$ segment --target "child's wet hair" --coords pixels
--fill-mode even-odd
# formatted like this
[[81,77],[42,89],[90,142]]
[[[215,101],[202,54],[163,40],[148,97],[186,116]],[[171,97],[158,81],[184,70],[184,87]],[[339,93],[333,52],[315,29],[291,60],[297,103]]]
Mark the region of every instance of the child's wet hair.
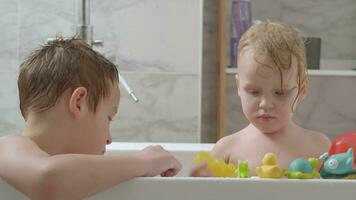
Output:
[[[281,79],[281,89],[283,90],[284,79],[283,75],[283,71],[287,71],[291,69],[293,56],[297,61],[298,71],[297,69],[298,92],[298,98],[303,82],[308,82],[308,77],[306,63],[306,54],[304,42],[300,33],[295,28],[288,24],[272,22],[267,21],[254,25],[243,34],[239,43],[238,50],[238,58],[248,49],[252,48],[254,51],[254,60],[258,63],[273,70],[277,69]],[[270,58],[274,64],[272,67],[264,63],[266,57]],[[297,97],[293,104],[294,105],[297,99]]]
[[109,96],[112,84],[118,81],[118,72],[116,66],[99,53],[94,50],[82,40],[75,38],[71,38],[67,39],[60,37],[43,45],[39,48],[33,51],[23,62],[20,66],[20,70],[18,80],[18,84],[21,113],[25,119],[29,112],[41,112],[49,109],[55,105],[57,101],[67,89],[74,89],[81,86],[87,88],[88,102],[91,110],[95,113],[98,102],[105,97]]

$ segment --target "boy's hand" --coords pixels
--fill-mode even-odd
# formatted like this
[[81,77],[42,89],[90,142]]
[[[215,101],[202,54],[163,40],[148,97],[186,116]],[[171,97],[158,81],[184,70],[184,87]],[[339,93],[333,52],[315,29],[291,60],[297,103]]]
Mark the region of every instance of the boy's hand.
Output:
[[211,177],[212,175],[208,167],[208,164],[206,163],[204,163],[200,165],[195,168],[194,167],[190,173],[190,176],[193,177]]
[[147,147],[138,153],[139,157],[144,161],[144,166],[145,170],[146,168],[144,176],[154,176],[158,175],[165,176],[173,176],[177,174],[181,169],[181,165],[179,161],[172,156],[168,151],[164,150],[161,146],[157,145],[158,146],[151,146]]

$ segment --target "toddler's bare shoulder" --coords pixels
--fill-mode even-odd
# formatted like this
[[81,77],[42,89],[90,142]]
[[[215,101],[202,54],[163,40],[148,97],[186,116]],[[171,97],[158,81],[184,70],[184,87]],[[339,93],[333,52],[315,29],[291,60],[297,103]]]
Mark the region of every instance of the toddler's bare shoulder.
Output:
[[240,134],[241,132],[242,131],[238,132],[225,136],[218,141],[217,144],[218,145],[236,145],[236,143],[240,142],[242,138],[242,134]]
[[323,140],[325,142],[329,141],[330,143],[330,139],[326,136],[328,135],[325,134],[317,131],[309,130],[308,131],[309,136],[313,139],[319,140]]
[[309,141],[314,145],[320,149],[322,151],[326,151],[330,148],[331,144],[331,142],[329,138],[328,138],[326,134],[320,132],[309,130],[308,131]]
[[217,143],[215,144],[213,149],[212,152],[213,155],[219,157],[223,157],[227,160],[230,155],[230,153],[234,147],[236,147],[238,140],[238,133],[234,133],[223,137],[224,138],[219,139]]

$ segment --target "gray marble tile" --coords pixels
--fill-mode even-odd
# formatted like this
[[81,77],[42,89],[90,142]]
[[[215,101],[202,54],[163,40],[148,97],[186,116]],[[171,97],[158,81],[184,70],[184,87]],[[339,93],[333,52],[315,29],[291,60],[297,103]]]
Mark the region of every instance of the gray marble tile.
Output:
[[18,127],[21,119],[18,100],[17,87],[17,74],[16,70],[0,70],[0,113],[0,136],[9,134],[18,133],[20,129]]
[[147,0],[143,1],[133,0],[124,1],[109,0],[105,1],[92,1],[92,13],[91,20],[94,27],[94,38],[104,40],[104,47],[98,49],[117,63],[123,71],[154,72],[178,72],[199,74],[201,69],[202,13],[202,0],[192,0],[167,1],[165,0]]
[[0,6],[0,11],[1,15],[0,22],[1,30],[2,34],[0,38],[0,69],[15,69],[17,65],[17,49],[18,45],[17,14],[17,0],[2,0]]
[[323,76],[313,76],[310,80],[310,85],[307,97],[305,99],[299,106],[295,116],[296,120],[305,127],[323,132],[331,137],[352,130],[356,130],[356,107],[355,103],[356,95],[354,88],[356,84],[356,77],[343,77],[331,76],[327,77]]
[[236,132],[248,125],[248,122],[243,113],[239,96],[237,94],[237,89],[235,81],[235,75],[229,74],[226,77],[226,86],[225,113],[226,111],[225,118],[225,134],[228,135]]
[[32,49],[37,48],[41,44],[47,41],[48,38],[52,38],[58,36],[62,36],[67,37],[71,36],[75,34],[75,25],[76,19],[74,15],[75,11],[74,10],[74,1],[50,0],[52,1],[44,0],[33,0],[29,1],[25,0],[18,0],[18,18],[19,34],[18,38],[19,42],[19,56],[21,61]]
[[339,1],[327,0],[305,0],[301,1],[291,0],[254,0],[252,3],[253,18],[258,19],[266,19],[282,21],[295,25],[306,36],[320,37],[322,39],[321,52],[321,58],[328,59],[356,59],[356,55],[353,53],[356,49],[356,2],[351,0],[343,0]]
[[[104,47],[96,48],[121,66],[123,70],[130,71],[145,71],[162,72],[172,71],[186,73],[199,73],[201,69],[202,9],[201,0],[193,1],[188,0],[180,1],[148,0],[144,1],[130,0],[132,1],[91,1],[91,12],[90,21],[94,28],[94,39],[100,39],[104,41]],[[78,22],[77,9],[75,1],[65,1],[55,0],[51,1],[39,0],[29,1],[19,0],[18,6],[19,36],[19,51],[21,60],[32,49],[44,42],[50,37],[55,37],[56,35],[71,36],[76,32],[75,28]]]
[[161,73],[161,74],[144,73],[140,74],[136,73],[126,73],[122,72],[126,80],[134,90],[139,99],[139,103],[135,103],[130,99],[125,91],[121,88],[121,98],[118,115],[112,123],[111,130],[112,137],[116,141],[137,141],[141,142],[145,141],[158,142],[197,142],[199,134],[198,126],[199,120],[199,91],[199,76],[195,75],[189,75]]
[[[333,59],[356,60],[356,54],[354,53],[356,50],[356,2],[352,0],[341,0],[339,1],[329,0],[251,0],[252,16],[253,20],[263,20],[280,21],[292,24],[301,31],[304,36],[321,38],[321,59]],[[227,48],[226,58],[229,60],[229,50],[231,7],[232,0],[228,0],[226,3],[226,18],[228,27],[226,40]],[[338,69],[338,65],[333,68]]]

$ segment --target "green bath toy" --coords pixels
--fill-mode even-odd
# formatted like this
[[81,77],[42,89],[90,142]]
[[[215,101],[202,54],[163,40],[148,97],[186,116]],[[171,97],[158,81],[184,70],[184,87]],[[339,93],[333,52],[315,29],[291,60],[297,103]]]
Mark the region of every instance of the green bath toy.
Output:
[[237,166],[236,173],[237,177],[242,178],[248,178],[250,177],[250,173],[249,166],[247,161],[242,161],[238,160],[238,164]]
[[319,162],[318,159],[314,158],[310,158],[307,160],[302,158],[298,158],[291,163],[287,172],[286,171],[286,176],[291,179],[310,179],[317,178],[320,176],[318,172],[317,171],[317,167],[319,166]]

